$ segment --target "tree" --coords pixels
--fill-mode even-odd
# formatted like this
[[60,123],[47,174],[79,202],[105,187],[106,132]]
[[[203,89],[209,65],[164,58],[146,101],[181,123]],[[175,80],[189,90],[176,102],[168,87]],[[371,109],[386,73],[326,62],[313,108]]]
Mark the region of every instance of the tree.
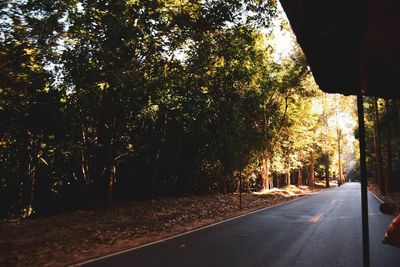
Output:
[[385,189],[385,180],[383,170],[382,160],[380,135],[379,122],[378,99],[374,97],[373,101],[374,117],[374,139],[375,153],[376,167],[379,186],[381,194],[386,194]]
[[[0,71],[0,101],[1,105],[0,112],[2,119],[1,153],[2,177],[3,184],[1,188],[9,198],[3,201],[13,208],[12,212],[19,214],[24,217],[33,214],[35,202],[39,201],[35,196],[41,186],[51,183],[42,176],[43,172],[50,171],[49,165],[54,161],[54,154],[61,128],[60,121],[61,121],[59,101],[60,94],[51,87],[51,80],[44,66],[43,54],[35,42],[30,39],[31,33],[23,14],[21,4],[16,3],[13,7],[5,6],[2,10],[6,9],[6,18],[0,26],[3,31],[0,46],[2,67]],[[48,189],[41,192],[43,195],[48,193]],[[1,209],[7,211],[7,206]],[[10,203],[11,198],[15,201]]]
[[[43,214],[95,204],[107,204],[111,201],[236,191],[241,180],[246,187],[260,175],[262,188],[282,187],[285,174],[285,184],[314,184],[314,179],[321,176],[323,154],[331,157],[327,168],[335,169],[338,143],[343,156],[343,172],[346,173],[346,133],[341,127],[343,138],[332,130],[332,100],[326,100],[324,118],[322,109],[316,111],[315,106],[322,101],[300,49],[295,47],[285,58],[277,59],[272,45],[273,33],[271,25],[276,14],[276,1],[223,0],[209,1],[148,0],[128,1],[38,1],[28,0],[0,4],[1,51],[0,88],[1,133],[0,138],[0,169],[1,213],[29,215],[34,211]],[[399,140],[393,135],[392,142],[397,145]],[[394,150],[393,157],[399,157]]]

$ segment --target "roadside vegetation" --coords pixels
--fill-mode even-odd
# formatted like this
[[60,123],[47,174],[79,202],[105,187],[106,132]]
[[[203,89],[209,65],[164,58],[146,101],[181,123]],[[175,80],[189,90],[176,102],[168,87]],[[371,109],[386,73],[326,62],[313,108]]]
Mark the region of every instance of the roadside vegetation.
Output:
[[[136,244],[135,238],[144,236],[154,226],[169,229],[170,219],[186,223],[203,225],[203,220],[214,220],[284,201],[293,196],[282,192],[296,192],[294,196],[311,192],[322,182],[328,187],[339,182],[358,179],[358,149],[354,97],[322,93],[313,79],[301,50],[295,43],[290,28],[275,1],[231,0],[175,0],[61,1],[11,0],[0,3],[0,214],[2,220],[0,247],[8,256],[19,250],[26,240],[21,231],[34,228],[53,233],[53,222],[73,220],[71,224],[61,223],[66,239],[79,233],[84,238],[90,236],[88,244],[97,238],[101,244],[129,239],[128,245]],[[378,99],[366,99],[368,169],[371,180],[377,183],[382,194],[396,191],[400,184],[396,178],[400,173],[399,134],[400,102]],[[203,217],[198,214],[203,198],[221,204],[212,215]],[[158,219],[155,202],[160,211],[186,209],[180,215]],[[144,228],[143,232],[124,228],[125,219],[114,213],[130,215],[129,224]],[[30,246],[58,251],[55,242],[45,245],[33,242]],[[70,253],[78,253],[82,239],[75,239]],[[101,217],[114,219],[107,221],[111,228],[97,226]],[[243,192],[242,211],[236,201]],[[20,259],[6,258],[18,265]],[[86,223],[77,227],[79,217]],[[15,243],[13,233],[21,235]]]
[[[1,5],[1,58],[0,113],[1,117],[0,156],[0,212],[3,217],[27,218],[36,215],[49,215],[91,206],[108,205],[115,201],[140,200],[168,197],[254,191],[292,185],[313,185],[316,179],[343,179],[342,173],[350,171],[346,164],[356,158],[346,158],[345,154],[352,145],[353,98],[321,94],[312,78],[300,49],[295,46],[277,55],[280,43],[275,31],[293,38],[287,24],[277,10],[275,1],[258,2],[248,1],[160,1],[113,1],[100,3],[93,1],[9,1]],[[344,119],[349,125],[341,124],[341,115]],[[338,155],[341,146],[341,162]]]

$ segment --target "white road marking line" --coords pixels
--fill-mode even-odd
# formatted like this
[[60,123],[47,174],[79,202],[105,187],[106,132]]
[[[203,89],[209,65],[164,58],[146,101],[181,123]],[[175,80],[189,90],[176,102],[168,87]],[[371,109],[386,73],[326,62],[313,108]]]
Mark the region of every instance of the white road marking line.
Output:
[[375,197],[376,199],[382,203],[383,203],[385,202],[376,195],[370,191],[367,192],[369,193]]
[[312,223],[315,223],[322,217],[323,213],[320,213],[316,215],[308,222]]
[[254,211],[241,215],[222,221],[209,225],[186,232],[172,236],[159,240],[145,244],[132,248],[112,253],[102,256],[94,258],[81,262],[75,263],[68,266],[72,267],[79,266],[107,258],[128,252],[140,249],[141,248],[149,246],[179,237],[208,228],[236,219],[252,214],[264,211],[265,210],[280,206],[306,198],[312,195],[315,195],[325,191],[321,191],[319,192],[318,192],[299,197],[286,202],[281,203]]

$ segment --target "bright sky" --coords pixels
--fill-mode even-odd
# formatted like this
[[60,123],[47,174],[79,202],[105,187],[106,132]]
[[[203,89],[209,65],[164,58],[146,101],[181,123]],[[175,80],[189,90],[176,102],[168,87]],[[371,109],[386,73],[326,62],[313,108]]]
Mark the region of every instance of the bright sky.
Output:
[[[282,8],[278,1],[278,17],[273,20],[273,29],[272,31],[274,39],[270,42],[274,50],[274,60],[279,63],[280,59],[288,57],[294,45],[295,37],[291,29],[287,30],[285,29],[281,29],[281,22],[284,21],[288,23],[288,20],[285,13]],[[267,34],[269,30],[264,28],[263,33]]]

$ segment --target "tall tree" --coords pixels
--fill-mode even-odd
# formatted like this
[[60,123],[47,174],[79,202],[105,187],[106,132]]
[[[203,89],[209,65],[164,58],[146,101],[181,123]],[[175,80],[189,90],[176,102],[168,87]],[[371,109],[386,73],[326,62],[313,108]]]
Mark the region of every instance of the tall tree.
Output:
[[379,124],[379,116],[378,103],[378,99],[374,97],[373,101],[374,119],[374,139],[375,153],[376,167],[379,187],[381,194],[386,194],[385,187],[385,180],[383,171],[381,145],[380,133]]

